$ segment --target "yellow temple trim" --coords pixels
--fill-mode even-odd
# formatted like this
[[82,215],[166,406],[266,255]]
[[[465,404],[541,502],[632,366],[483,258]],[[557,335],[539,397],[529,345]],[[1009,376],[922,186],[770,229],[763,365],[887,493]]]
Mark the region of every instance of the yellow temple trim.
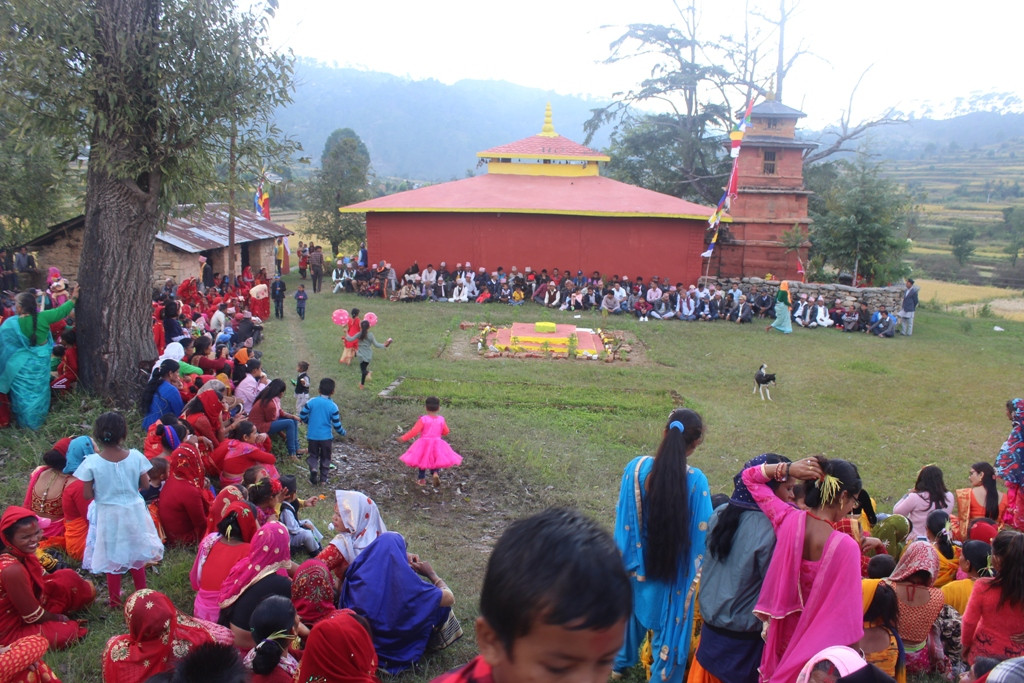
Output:
[[493,174],[557,177],[583,177],[599,175],[599,166],[597,162],[585,164],[527,164],[490,161],[488,165],[488,173]]
[[[688,214],[649,213],[623,212],[610,212],[579,210],[558,210],[489,208],[414,207],[391,207],[362,209],[351,207],[341,207],[337,210],[342,213],[492,213],[583,216],[655,218],[685,219],[707,221],[710,215]],[[731,223],[733,218],[723,215],[721,219],[722,223]]]

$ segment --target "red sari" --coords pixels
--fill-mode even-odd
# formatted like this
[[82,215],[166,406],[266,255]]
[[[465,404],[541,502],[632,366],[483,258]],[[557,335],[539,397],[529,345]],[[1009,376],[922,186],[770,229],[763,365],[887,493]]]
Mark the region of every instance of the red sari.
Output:
[[13,643],[9,649],[0,654],[0,681],[7,683],[60,683],[60,679],[42,659],[48,648],[49,644],[45,638],[37,635],[22,638]]
[[[297,681],[330,681],[334,683],[379,683],[376,673],[378,662],[373,643],[366,629],[355,619],[352,610],[335,610],[332,615],[317,623],[312,629],[304,650]],[[338,656],[344,652],[348,656]]]
[[264,451],[255,445],[247,442],[229,438],[220,444],[213,454],[213,460],[223,462],[220,477],[221,485],[240,484],[244,473],[251,466],[259,464],[265,467],[271,479],[278,480],[279,474],[275,467],[276,459],[272,454]]
[[[73,478],[56,471],[52,476],[65,479],[58,490],[47,491],[53,496],[48,499],[36,494],[35,487],[43,473],[51,469],[46,466],[39,466],[32,472],[26,492],[23,507],[28,508],[38,516],[50,520],[49,526],[43,530],[44,540],[40,543],[40,547],[63,547],[65,543],[64,536],[64,516],[62,500],[63,492]],[[48,483],[49,488],[53,488],[55,482],[52,478]]]
[[150,589],[142,589],[132,594],[125,603],[124,612],[129,634],[116,636],[108,640],[102,659],[103,683],[142,683],[155,675],[173,668],[176,662],[200,645],[216,642],[227,644],[234,643],[229,629],[181,614],[166,595]]
[[202,406],[203,412],[186,415],[185,420],[190,424],[197,435],[205,437],[210,440],[214,448],[221,444],[223,431],[221,418],[223,411],[223,405],[220,396],[214,391],[205,391],[198,394],[196,398]]
[[34,554],[27,554],[8,544],[3,533],[21,519],[37,516],[25,507],[9,506],[0,518],[0,536],[7,552],[0,554],[0,645],[9,645],[26,636],[42,634],[53,648],[64,648],[76,642],[86,634],[87,629],[75,621],[40,621],[47,613],[61,615],[80,610],[95,599],[95,587],[71,569],[62,569],[47,575]]
[[250,554],[250,542],[259,528],[254,514],[248,503],[237,499],[229,505],[223,516],[236,514],[238,533],[232,540],[241,542],[230,544],[216,531],[205,536],[199,545],[196,558],[189,576],[192,588],[197,591],[194,603],[193,614],[201,618],[215,620],[219,617],[219,598],[221,587],[230,571],[237,561]]
[[245,502],[245,497],[238,487],[234,486],[225,486],[217,495],[210,506],[207,522],[206,534],[215,533],[219,524],[228,513],[232,504],[236,502]]
[[334,591],[330,570],[325,563],[317,559],[309,559],[302,563],[294,577],[292,585],[292,599],[299,619],[306,625],[310,627],[335,612],[336,597]]
[[189,545],[197,543],[205,534],[210,506],[213,496],[207,485],[201,457],[198,447],[194,444],[186,443],[178,447],[171,455],[170,476],[161,490],[159,500],[160,518],[168,543],[172,545]]

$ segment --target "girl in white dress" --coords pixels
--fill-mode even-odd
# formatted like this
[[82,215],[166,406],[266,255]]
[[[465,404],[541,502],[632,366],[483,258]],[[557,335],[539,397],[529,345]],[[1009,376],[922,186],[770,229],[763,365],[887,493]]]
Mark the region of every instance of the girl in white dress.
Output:
[[146,587],[145,568],[147,564],[161,561],[164,549],[139,490],[149,486],[150,462],[137,450],[125,450],[120,446],[128,433],[124,417],[116,412],[106,412],[98,418],[94,426],[94,437],[100,448],[99,452],[88,455],[74,473],[75,477],[84,481],[84,497],[91,502],[87,513],[89,525],[82,566],[89,571],[106,574],[110,607],[120,607],[121,574],[131,572],[136,591]]

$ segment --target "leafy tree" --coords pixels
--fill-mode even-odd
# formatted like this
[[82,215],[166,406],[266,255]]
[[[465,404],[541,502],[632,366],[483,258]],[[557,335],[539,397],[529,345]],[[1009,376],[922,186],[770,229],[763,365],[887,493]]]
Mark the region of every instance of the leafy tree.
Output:
[[[605,63],[614,63],[639,57],[655,56],[657,61],[649,77],[632,90],[616,94],[612,103],[595,111],[585,126],[587,144],[603,125],[614,124],[610,175],[653,189],[674,188],[673,195],[710,202],[717,201],[728,170],[722,172],[718,167],[724,153],[722,142],[733,116],[728,96],[738,97],[739,93],[729,88],[734,76],[720,63],[726,62],[717,43],[701,41],[698,36],[698,21],[693,4],[681,9],[679,26],[636,24],[628,26],[626,32],[611,44],[611,53]],[[669,108],[670,113],[661,115],[637,114],[635,107]],[[656,160],[655,167],[643,169],[644,159],[649,157]]]
[[900,279],[907,272],[901,258],[908,246],[904,222],[912,207],[912,197],[896,184],[882,175],[878,164],[871,163],[862,155],[855,161],[836,161],[827,163],[831,168],[821,169],[813,167],[807,178],[807,187],[820,196],[810,212],[813,220],[811,227],[812,256],[837,269],[852,272],[856,282],[858,277],[874,282],[888,282]]
[[953,247],[952,251],[953,255],[957,262],[961,267],[965,265],[967,261],[974,252],[975,248],[973,241],[976,235],[975,228],[968,226],[961,225],[954,228],[949,240],[949,244]]
[[[720,142],[710,140],[703,144],[694,144],[694,139],[689,132],[680,129],[680,118],[670,115],[651,115],[637,119],[631,124],[622,126],[613,137],[609,153],[611,160],[603,174],[617,180],[674,196],[707,201],[717,201],[725,178],[729,172],[728,161],[722,153]],[[693,154],[697,155],[694,163],[697,168],[686,168],[681,159],[689,158]]]
[[1003,249],[1011,257],[1011,265],[1015,266],[1021,250],[1024,246],[1024,209],[1019,209],[1015,207],[1003,208],[1004,226],[1009,236],[1009,244]]
[[0,244],[11,246],[26,241],[43,232],[50,225],[68,216],[73,177],[69,163],[74,151],[55,148],[51,141],[29,133],[17,134],[15,123],[9,114],[0,111],[0,178],[4,178],[0,186]]
[[365,219],[359,214],[343,214],[338,211],[340,207],[361,201],[369,198],[370,170],[370,157],[366,146],[355,132],[348,128],[335,130],[327,139],[321,159],[321,167],[309,181],[306,193],[306,208],[302,216],[310,232],[328,241],[331,245],[333,253],[337,253],[341,243],[357,241],[365,236]]
[[38,129],[64,142],[89,144],[81,272],[97,275],[81,279],[82,294],[77,310],[82,384],[124,405],[137,397],[138,361],[155,356],[149,322],[154,238],[169,208],[185,203],[203,203],[214,184],[218,155],[233,132],[258,129],[277,107],[289,101],[291,89],[291,58],[274,52],[268,45],[266,19],[278,0],[268,0],[264,10],[237,11],[232,0],[5,0],[0,3],[0,76],[5,84],[2,105],[23,120],[23,130]]
[[[805,51],[800,45],[794,52],[786,49],[784,28],[798,6],[780,0],[776,16],[748,12],[741,36],[717,36],[710,39],[699,30],[699,14],[695,0],[675,3],[680,16],[676,25],[632,24],[610,46],[611,55],[604,62],[613,63],[637,58],[653,63],[650,73],[636,88],[614,94],[612,103],[594,111],[590,120],[584,126],[588,141],[605,124],[613,124],[610,174],[618,179],[638,182],[649,189],[676,188],[671,194],[698,201],[717,202],[729,172],[728,158],[723,144],[739,110],[754,97],[762,98],[774,92],[781,94],[785,77]],[[821,146],[805,152],[805,163],[817,162],[837,153],[851,151],[850,143],[863,137],[870,128],[895,121],[892,109],[878,119],[855,123],[852,117],[853,93],[849,105],[838,123],[824,132]],[[638,108],[668,110],[666,114],[637,113]],[[643,168],[643,158],[653,158],[650,168]],[[774,39],[776,47],[763,52]]]

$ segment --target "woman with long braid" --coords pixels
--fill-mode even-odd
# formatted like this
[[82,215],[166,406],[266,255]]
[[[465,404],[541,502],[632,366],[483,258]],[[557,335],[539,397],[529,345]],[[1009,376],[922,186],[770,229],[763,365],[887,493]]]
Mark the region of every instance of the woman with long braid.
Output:
[[683,682],[691,638],[697,582],[704,556],[708,522],[712,512],[708,481],[701,471],[688,465],[688,459],[703,441],[704,425],[700,415],[690,409],[677,409],[670,414],[656,456],[638,456],[626,466],[621,485],[614,533],[633,589],[634,604],[623,647],[613,665],[613,670],[620,674],[637,662],[639,648],[647,630],[652,631],[651,645],[654,655],[651,680],[678,683]]

